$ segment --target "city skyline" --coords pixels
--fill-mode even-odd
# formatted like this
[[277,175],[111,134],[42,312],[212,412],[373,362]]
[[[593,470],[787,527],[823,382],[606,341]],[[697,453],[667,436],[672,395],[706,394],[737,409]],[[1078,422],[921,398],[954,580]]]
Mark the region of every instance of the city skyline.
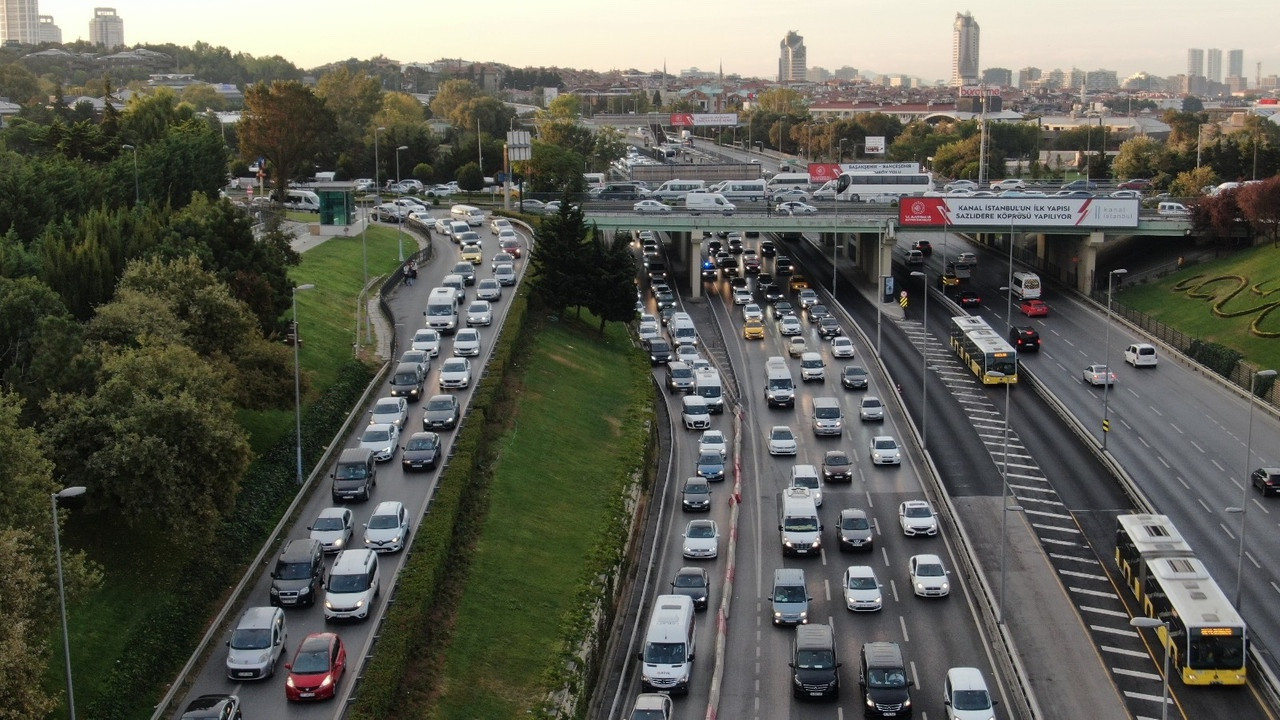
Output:
[[[843,8],[840,22],[829,22],[830,4],[801,0],[781,7],[712,0],[681,8],[679,13],[662,18],[643,5],[620,5],[601,20],[599,0],[492,0],[484,17],[456,4],[425,10],[420,4],[393,0],[379,4],[366,25],[350,17],[351,4],[334,0],[313,0],[304,16],[291,4],[266,5],[239,0],[213,4],[191,4],[152,0],[117,0],[111,3],[124,23],[128,43],[172,43],[189,47],[199,41],[258,56],[280,55],[304,69],[350,58],[367,59],[380,55],[405,63],[457,58],[519,66],[554,66],[586,70],[659,70],[665,65],[672,74],[691,67],[772,80],[778,73],[778,39],[791,30],[804,37],[808,66],[832,70],[851,65],[864,73],[910,75],[931,83],[950,78],[955,15],[970,12],[982,28],[981,68],[1111,69],[1123,78],[1142,70],[1164,78],[1185,72],[1188,48],[1243,49],[1245,75],[1252,85],[1257,62],[1262,62],[1262,75],[1280,74],[1280,44],[1265,19],[1274,15],[1274,4],[1260,0],[1239,0],[1227,6],[1169,0],[1156,12],[1147,6],[1080,0],[1062,17],[1054,17],[1064,6],[1036,0],[1016,5],[966,7],[961,3],[926,0],[884,8],[861,2]],[[53,16],[66,42],[87,38],[89,22],[103,0],[39,0],[39,15]],[[698,37],[716,26],[726,29],[709,41]],[[1161,44],[1135,45],[1135,41],[1154,38]]]

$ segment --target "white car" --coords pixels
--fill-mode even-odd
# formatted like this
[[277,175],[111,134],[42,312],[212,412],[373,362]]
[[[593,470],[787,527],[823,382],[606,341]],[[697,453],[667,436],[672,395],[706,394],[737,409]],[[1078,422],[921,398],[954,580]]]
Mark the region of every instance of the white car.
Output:
[[705,519],[689,521],[685,529],[682,553],[685,558],[702,558],[713,559],[718,556],[718,545],[719,537],[718,526],[713,520]]
[[691,344],[683,343],[676,346],[675,359],[680,362],[683,362],[691,366],[702,357],[698,351],[697,347]]
[[819,476],[815,475],[801,475],[793,478],[792,483],[790,487],[798,487],[807,489],[814,501],[815,507],[821,507],[823,503],[823,493],[822,482]]
[[807,192],[798,188],[782,188],[772,192],[772,198],[775,202],[792,201],[807,201],[811,195]]
[[476,300],[469,305],[466,312],[466,324],[469,326],[489,326],[492,322],[492,307],[490,302],[486,300]]
[[733,303],[736,305],[746,305],[752,302],[753,298],[750,290],[746,288],[733,288]]
[[792,357],[799,357],[808,351],[807,344],[802,336],[791,336],[787,343],[788,354]]
[[775,210],[777,213],[785,215],[811,215],[818,213],[818,208],[803,202],[797,201],[785,201],[777,204]]
[[803,331],[802,325],[799,319],[792,315],[781,317],[777,323],[779,335],[791,337],[801,335]]
[[370,412],[370,424],[393,424],[402,431],[407,421],[408,407],[406,398],[402,397],[386,397],[378,399]]
[[516,276],[513,264],[501,264],[493,269],[494,278],[498,281],[500,285],[507,286],[514,285],[516,280]]
[[882,587],[872,567],[863,565],[861,566],[849,566],[844,573],[842,584],[845,603],[848,610],[855,611],[880,611],[883,606]]
[[819,299],[815,290],[806,288],[799,291],[797,296],[800,307],[805,309],[813,306],[819,304]]
[[498,244],[499,247],[505,247],[502,243],[509,241],[519,242],[519,235],[513,228],[506,228],[497,232]]
[[1117,381],[1117,377],[1115,373],[1109,371],[1107,366],[1102,364],[1094,364],[1085,368],[1083,372],[1083,381],[1093,386],[1106,385],[1114,385]]
[[369,425],[362,434],[359,443],[359,447],[371,450],[376,461],[381,462],[391,460],[398,448],[399,434],[399,428],[393,424],[382,423]]
[[638,336],[641,340],[645,340],[660,337],[660,328],[659,323],[655,320],[650,321],[642,321],[639,325],[637,332]]
[[429,356],[434,357],[438,356],[441,342],[441,337],[438,331],[431,329],[421,329],[416,331],[411,343],[411,349],[423,351],[427,352]]
[[352,538],[354,521],[351,509],[344,507],[330,507],[322,510],[312,524],[308,527],[310,539],[317,540],[325,552],[337,552],[347,548]]
[[861,400],[859,408],[860,420],[868,422],[883,422],[884,418],[884,408],[883,404],[878,397],[872,396],[866,396]]
[[788,426],[780,425],[776,425],[771,428],[768,440],[768,449],[770,455],[796,455],[797,451],[797,444],[794,433]]
[[485,278],[478,281],[476,287],[476,294],[478,299],[492,302],[500,299],[502,292],[500,283],[496,279],[490,278]]
[[932,554],[919,554],[911,557],[909,561],[909,575],[914,594],[921,597],[944,597],[949,595],[949,574],[939,556]]
[[727,456],[727,443],[723,432],[719,430],[707,430],[702,433],[699,442],[698,449],[699,455],[706,453],[718,453],[722,458]]
[[944,191],[949,193],[956,190],[967,190],[972,191],[977,189],[977,184],[975,181],[962,179],[948,183],[944,185]]
[[906,536],[925,535],[934,536],[938,531],[938,521],[931,505],[926,501],[912,500],[901,503],[899,510],[899,516],[901,528]]
[[844,336],[837,336],[832,338],[830,345],[833,357],[838,358],[852,358],[855,354],[855,348],[852,340]]
[[465,358],[449,358],[441,365],[439,376],[439,388],[444,389],[466,389],[471,383],[471,370],[470,361]]
[[366,548],[379,552],[397,552],[403,549],[408,539],[410,531],[410,524],[407,511],[402,503],[397,501],[384,501],[375,508],[365,528],[364,544]]
[[743,315],[744,321],[750,321],[752,320],[763,321],[764,314],[762,309],[757,303],[749,303],[743,306]]
[[990,189],[995,190],[1025,190],[1026,184],[1023,180],[1015,178],[1008,178],[990,183]]
[[420,215],[426,215],[428,212],[428,208],[415,200],[405,197],[395,199],[392,204],[404,209],[408,213],[416,213]]
[[899,465],[901,461],[901,453],[900,448],[894,437],[886,435],[872,437],[870,444],[870,455],[873,465]]
[[490,230],[495,234],[501,235],[502,230],[510,230],[514,232],[513,227],[509,219],[502,217],[496,217],[490,220]]
[[659,201],[650,199],[637,201],[633,206],[633,211],[640,214],[669,214],[671,211],[671,207]]
[[460,357],[476,357],[480,355],[481,351],[481,343],[479,331],[471,328],[457,330],[454,340],[453,355]]

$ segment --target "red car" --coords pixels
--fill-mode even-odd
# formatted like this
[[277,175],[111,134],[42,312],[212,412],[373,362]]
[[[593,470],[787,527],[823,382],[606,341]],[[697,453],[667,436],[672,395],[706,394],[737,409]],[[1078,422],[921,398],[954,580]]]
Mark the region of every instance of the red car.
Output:
[[1037,299],[1028,299],[1021,302],[1019,307],[1021,312],[1028,317],[1046,317],[1049,313],[1049,306],[1041,300]]
[[1143,191],[1149,190],[1153,183],[1147,179],[1131,179],[1120,183],[1117,187],[1120,189]]
[[284,666],[289,672],[286,682],[286,696],[289,701],[300,701],[330,699],[336,696],[336,688],[345,671],[346,659],[345,647],[338,635],[334,633],[312,633],[304,638],[291,662]]

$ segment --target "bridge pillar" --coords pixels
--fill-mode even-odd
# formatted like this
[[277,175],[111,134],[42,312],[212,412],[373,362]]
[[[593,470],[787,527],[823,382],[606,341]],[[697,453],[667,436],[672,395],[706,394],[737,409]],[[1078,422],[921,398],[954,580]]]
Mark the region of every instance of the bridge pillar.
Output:
[[1079,238],[1076,243],[1076,255],[1070,259],[1075,269],[1075,287],[1078,292],[1089,294],[1093,288],[1095,276],[1097,272],[1098,254],[1105,241],[1106,235],[1104,231],[1095,231],[1084,237]]
[[682,260],[686,262],[689,281],[689,293],[687,297],[692,301],[700,301],[702,294],[700,243],[701,239],[701,232],[671,231],[669,235],[671,242],[671,251],[673,258],[673,264]]

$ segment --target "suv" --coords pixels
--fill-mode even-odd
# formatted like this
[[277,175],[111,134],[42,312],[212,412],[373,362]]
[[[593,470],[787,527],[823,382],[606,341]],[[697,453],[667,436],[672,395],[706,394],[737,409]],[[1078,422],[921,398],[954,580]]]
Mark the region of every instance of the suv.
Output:
[[1251,482],[1260,492],[1264,496],[1276,494],[1280,493],[1280,468],[1272,467],[1267,468],[1257,468],[1251,475]]
[[1030,326],[1015,326],[1010,329],[1009,336],[1009,341],[1017,351],[1022,352],[1039,351],[1041,340],[1038,331],[1034,328]]
[[314,605],[317,595],[324,588],[325,572],[323,549],[319,541],[307,538],[291,540],[281,552],[271,573],[270,601],[273,606],[283,606]]
[[909,717],[912,713],[910,690],[912,683],[908,678],[900,647],[895,642],[869,642],[863,644],[860,655],[859,687],[864,700],[864,713],[866,717]]
[[796,629],[791,664],[793,679],[793,696],[800,699],[810,698],[839,699],[839,661],[837,655],[834,632],[830,625],[813,624],[801,626]]

